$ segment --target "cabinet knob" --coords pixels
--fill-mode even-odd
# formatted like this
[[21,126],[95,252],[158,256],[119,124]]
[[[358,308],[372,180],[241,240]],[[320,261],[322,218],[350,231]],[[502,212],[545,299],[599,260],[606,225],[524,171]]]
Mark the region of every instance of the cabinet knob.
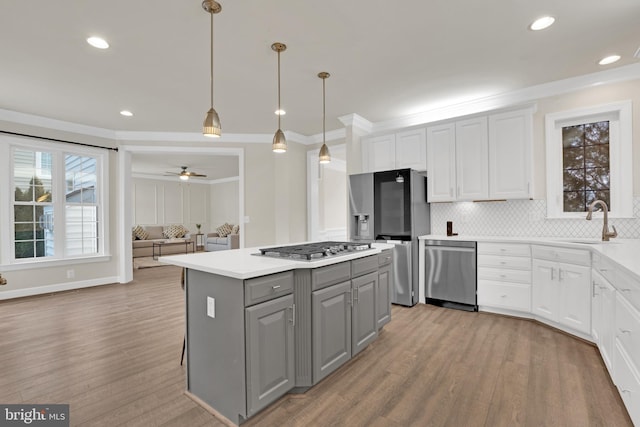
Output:
[[627,329],[623,329],[621,328],[619,329],[621,333],[625,334],[629,334],[633,331]]
[[272,288],[274,290],[276,290],[280,288],[282,286],[280,285],[273,285]]

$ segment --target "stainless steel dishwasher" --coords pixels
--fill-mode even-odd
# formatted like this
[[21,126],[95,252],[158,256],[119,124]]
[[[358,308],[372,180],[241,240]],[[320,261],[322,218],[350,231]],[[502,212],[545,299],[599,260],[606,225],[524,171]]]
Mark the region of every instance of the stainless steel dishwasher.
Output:
[[476,241],[425,240],[425,291],[427,303],[449,308],[453,308],[471,311],[477,311],[476,283],[477,273]]

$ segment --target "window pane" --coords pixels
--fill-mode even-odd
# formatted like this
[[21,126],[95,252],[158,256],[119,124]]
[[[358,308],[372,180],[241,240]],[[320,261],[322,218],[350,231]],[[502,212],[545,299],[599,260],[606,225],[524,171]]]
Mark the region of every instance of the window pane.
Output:
[[601,121],[603,122],[590,123],[584,125],[584,129],[585,145],[602,144],[609,144],[609,121]]
[[14,222],[34,222],[34,205],[14,205]]
[[585,173],[584,169],[570,169],[568,170],[564,170],[563,187],[564,192],[576,191],[585,191]]
[[565,212],[583,212],[586,210],[585,205],[585,197],[583,192],[564,192],[564,204],[563,202]]
[[[599,191],[586,191],[586,203],[587,207],[594,201],[599,199],[604,201],[610,209],[611,204],[610,203],[610,192],[607,190],[603,190]],[[600,209],[600,206],[597,207]]]
[[576,169],[584,167],[584,159],[585,151],[583,147],[576,148],[565,148],[563,151],[563,169]]
[[591,169],[586,169],[585,171],[586,189],[593,190],[607,190],[610,188],[609,175],[609,168],[593,168]]
[[15,241],[21,241],[32,240],[35,238],[34,229],[34,223],[15,223]]
[[27,242],[15,242],[15,258],[18,259],[26,258],[30,258],[34,257],[34,244],[32,240]]
[[563,146],[564,148],[575,147],[580,147],[584,145],[584,125],[577,125],[573,126],[563,127],[562,132]]
[[91,157],[85,157],[74,155],[65,155],[65,162],[66,188],[66,198],[67,202],[76,203],[95,203],[96,199],[95,195],[96,179],[96,159]]
[[584,154],[584,166],[588,168],[593,167],[606,168],[608,174],[609,162],[609,147],[608,143],[603,145],[593,145],[585,147]]

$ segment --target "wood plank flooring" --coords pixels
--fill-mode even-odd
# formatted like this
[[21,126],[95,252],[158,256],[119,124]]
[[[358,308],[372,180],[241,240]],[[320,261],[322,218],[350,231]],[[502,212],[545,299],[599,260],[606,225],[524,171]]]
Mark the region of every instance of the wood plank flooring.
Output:
[[[243,425],[248,426],[545,426],[632,426],[631,421],[595,347],[535,322],[484,313],[470,313],[424,305],[409,308],[393,306],[392,322],[385,327],[377,341],[350,362],[303,395],[287,395]],[[224,425],[183,394],[185,387],[185,368],[179,365],[184,330],[183,293],[179,284],[180,268],[170,266],[136,270],[133,282],[0,302],[0,403],[69,403],[72,425],[93,426],[129,425],[134,426],[220,426]]]

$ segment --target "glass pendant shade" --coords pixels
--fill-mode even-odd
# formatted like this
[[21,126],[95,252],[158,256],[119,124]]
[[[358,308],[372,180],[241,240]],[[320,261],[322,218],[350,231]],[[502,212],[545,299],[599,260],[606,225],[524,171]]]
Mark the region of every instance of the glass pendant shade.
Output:
[[324,142],[319,153],[319,163],[322,164],[330,163],[331,162],[331,158],[330,153],[328,147]]
[[275,134],[273,139],[272,146],[272,151],[276,153],[283,153],[287,151],[287,146],[286,139],[284,133],[281,129],[278,129]]
[[210,110],[208,111],[203,124],[203,135],[209,137],[221,137],[221,129],[220,120],[218,115],[214,108],[210,108]]

